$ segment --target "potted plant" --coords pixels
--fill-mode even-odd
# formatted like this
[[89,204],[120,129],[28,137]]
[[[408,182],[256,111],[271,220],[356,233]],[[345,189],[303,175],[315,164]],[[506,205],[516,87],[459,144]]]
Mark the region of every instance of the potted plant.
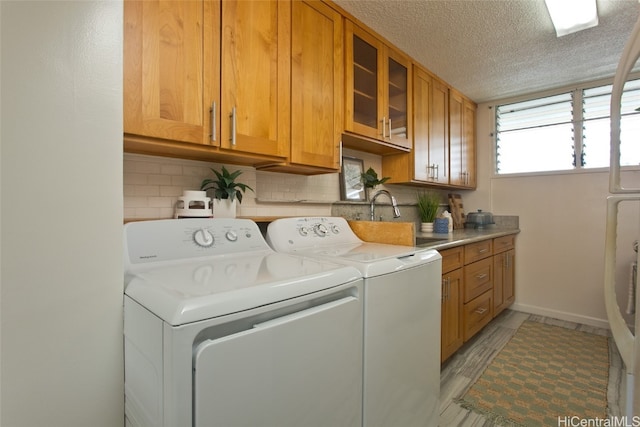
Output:
[[433,223],[435,220],[440,202],[440,196],[434,192],[419,192],[417,195],[417,202],[418,212],[422,223],[421,227],[421,231],[426,232],[433,232]]
[[236,181],[237,177],[243,173],[239,169],[231,174],[223,165],[220,172],[212,168],[211,170],[216,175],[216,179],[204,179],[201,184],[201,191],[213,190],[213,211],[214,217],[235,218],[236,214],[236,201],[241,204],[243,195],[246,190],[254,191],[250,186]]
[[389,177],[378,178],[378,175],[371,166],[367,171],[361,174],[362,182],[365,188],[369,191],[377,186],[382,184],[391,178]]

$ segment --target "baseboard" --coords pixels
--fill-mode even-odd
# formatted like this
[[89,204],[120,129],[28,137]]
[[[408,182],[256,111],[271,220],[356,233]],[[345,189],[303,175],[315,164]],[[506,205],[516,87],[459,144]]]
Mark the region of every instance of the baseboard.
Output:
[[516,311],[519,311],[531,314],[555,318],[561,320],[573,322],[582,324],[606,329],[610,329],[608,320],[595,318],[587,316],[578,315],[571,313],[560,311],[534,306],[514,303],[510,308]]

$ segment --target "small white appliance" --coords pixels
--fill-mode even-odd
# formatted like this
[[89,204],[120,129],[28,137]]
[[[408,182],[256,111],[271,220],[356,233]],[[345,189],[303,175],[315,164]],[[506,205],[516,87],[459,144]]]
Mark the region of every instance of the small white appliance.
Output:
[[441,256],[437,251],[420,248],[363,242],[353,232],[344,218],[337,217],[279,218],[268,225],[267,241],[278,252],[293,254],[313,259],[340,263],[356,267],[364,276],[364,337],[363,426],[370,427],[402,426],[407,427],[437,426],[439,420],[441,290]]
[[361,274],[356,268],[280,254],[270,249],[254,221],[239,219],[204,219],[194,218],[127,223],[124,228],[125,260],[124,332],[125,340],[125,413],[127,426],[170,427],[248,426],[281,427],[317,426],[361,427],[363,311]]
[[183,191],[183,196],[178,197],[175,208],[175,218],[189,218],[198,217],[203,218],[212,217],[212,202],[211,198],[207,197],[205,191],[187,191]]

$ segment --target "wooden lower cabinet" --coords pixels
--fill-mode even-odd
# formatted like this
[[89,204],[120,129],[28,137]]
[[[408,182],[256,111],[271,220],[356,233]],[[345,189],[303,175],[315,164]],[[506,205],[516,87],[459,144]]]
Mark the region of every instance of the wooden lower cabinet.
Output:
[[[493,261],[491,249],[491,240],[475,243],[465,246],[464,287],[463,330],[463,339],[465,342],[482,329],[493,317]],[[468,263],[472,260],[476,261]]]
[[493,305],[493,294],[491,289],[464,305],[463,314],[464,318],[463,325],[464,329],[463,336],[465,343],[493,319],[492,311]]
[[515,293],[514,289],[515,281],[515,235],[502,236],[504,237],[495,238],[493,243],[494,249],[493,265],[494,274],[493,297],[494,301],[493,304],[494,317],[496,316],[513,303],[515,299]]
[[463,259],[463,247],[459,247],[441,251],[443,272],[442,277],[441,329],[441,362],[443,362],[459,349],[463,345],[462,313]]
[[482,260],[464,266],[464,304],[468,303],[474,299],[487,291],[492,290],[493,284],[493,260],[491,256]]
[[440,251],[442,258],[441,348],[441,362],[445,361],[461,347],[463,343],[469,340],[483,328],[496,316],[514,302],[515,298],[514,286],[515,282],[515,234],[488,239]]

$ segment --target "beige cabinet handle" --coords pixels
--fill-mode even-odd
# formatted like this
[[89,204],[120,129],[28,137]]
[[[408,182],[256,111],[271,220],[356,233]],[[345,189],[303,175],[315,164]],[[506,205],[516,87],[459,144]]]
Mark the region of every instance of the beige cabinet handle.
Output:
[[212,131],[211,136],[211,140],[212,142],[216,142],[216,103],[215,100],[212,104],[210,112],[211,114],[211,123],[212,123],[211,127]]
[[482,315],[483,314],[487,311],[487,308],[481,307],[476,310],[475,309],[475,313]]
[[236,145],[236,107],[234,106],[230,115],[231,123],[231,138],[230,136],[231,145],[234,146]]

